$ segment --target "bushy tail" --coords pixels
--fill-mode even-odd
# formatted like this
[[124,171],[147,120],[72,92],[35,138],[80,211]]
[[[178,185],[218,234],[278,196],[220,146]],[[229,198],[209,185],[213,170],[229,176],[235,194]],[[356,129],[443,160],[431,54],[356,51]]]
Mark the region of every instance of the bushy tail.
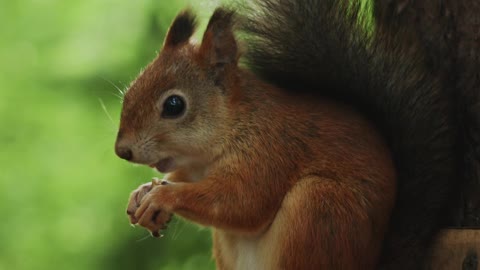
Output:
[[414,47],[401,40],[383,39],[365,15],[361,11],[360,4],[349,0],[258,0],[244,6],[242,31],[246,34],[248,50],[245,56],[248,65],[262,78],[292,92],[308,92],[341,100],[355,106],[374,122],[383,133],[393,153],[399,179],[396,205],[392,214],[390,230],[387,234],[379,269],[421,269],[431,241],[442,222],[449,204],[458,193],[458,183],[454,150],[456,137],[453,112],[447,93],[437,79],[424,68],[424,60]]
[[374,0],[375,21],[387,32],[394,33],[407,30],[416,36],[425,52],[430,69],[441,74],[442,81],[450,90],[451,99],[455,104],[456,109],[455,113],[459,132],[457,151],[459,156],[460,178],[464,180],[461,203],[459,209],[454,209],[456,217],[452,226],[480,227],[480,49],[477,14],[480,14],[480,5],[476,4],[469,0],[429,0],[415,1],[393,0],[389,1],[381,0]]

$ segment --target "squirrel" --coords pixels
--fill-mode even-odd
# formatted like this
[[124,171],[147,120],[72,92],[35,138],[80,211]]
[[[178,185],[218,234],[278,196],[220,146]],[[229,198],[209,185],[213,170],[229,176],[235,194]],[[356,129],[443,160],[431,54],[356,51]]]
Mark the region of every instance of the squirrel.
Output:
[[[359,3],[346,0],[260,0],[237,11],[223,7],[214,10],[200,43],[193,40],[197,19],[189,9],[179,13],[168,30],[162,50],[130,86],[124,97],[115,151],[120,158],[136,163],[148,165],[166,174],[164,180],[142,185],[132,193],[126,210],[131,223],[142,225],[156,237],[174,214],[196,223],[213,228],[213,254],[218,269],[424,269],[432,240],[448,219],[445,212],[451,202],[458,199],[458,154],[455,150],[457,130],[451,101],[439,79],[426,68],[421,52],[404,40],[394,37],[382,38],[386,33],[367,29]],[[242,32],[242,40],[237,38],[236,32]]]

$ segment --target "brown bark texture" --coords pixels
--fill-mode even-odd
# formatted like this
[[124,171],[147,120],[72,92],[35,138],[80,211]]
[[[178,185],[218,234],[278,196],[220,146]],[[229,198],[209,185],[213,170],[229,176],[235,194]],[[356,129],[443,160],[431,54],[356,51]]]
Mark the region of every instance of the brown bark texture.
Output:
[[472,270],[478,270],[480,265],[479,260],[480,242],[477,240],[480,239],[480,230],[468,229],[463,229],[459,230],[455,229],[442,230],[436,239],[432,248],[432,252],[428,260],[426,269],[431,270],[449,270],[453,269]]

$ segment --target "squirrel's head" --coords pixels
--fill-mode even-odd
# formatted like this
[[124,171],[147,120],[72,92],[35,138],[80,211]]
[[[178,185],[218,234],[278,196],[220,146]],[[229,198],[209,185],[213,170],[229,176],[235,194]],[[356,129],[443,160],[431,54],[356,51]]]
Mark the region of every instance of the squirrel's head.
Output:
[[177,16],[169,29],[162,49],[155,60],[149,64],[131,85],[124,97],[120,127],[116,142],[115,149],[118,156],[129,161],[149,165],[164,173],[183,167],[205,165],[221,154],[225,130],[228,130],[228,119],[229,109],[235,98],[235,83],[239,54],[233,32],[233,13],[222,9],[217,9],[212,16],[205,31],[201,44],[196,44],[190,39],[196,27],[195,18],[190,11],[184,11]]

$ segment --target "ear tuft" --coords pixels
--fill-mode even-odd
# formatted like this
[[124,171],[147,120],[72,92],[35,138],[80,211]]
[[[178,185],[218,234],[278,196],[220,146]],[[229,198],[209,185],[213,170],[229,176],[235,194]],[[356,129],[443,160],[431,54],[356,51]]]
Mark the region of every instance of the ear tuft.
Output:
[[234,12],[223,8],[217,8],[214,12],[210,19],[203,37],[201,48],[200,52],[206,59],[209,64],[215,66],[217,65],[222,66],[228,64],[236,64],[238,57],[238,50],[233,31],[234,21]]
[[188,9],[183,11],[177,15],[169,29],[165,42],[165,47],[169,46],[172,47],[183,43],[189,40],[195,30],[196,26],[196,20],[195,15]]
[[207,26],[207,30],[209,30],[214,31],[214,32],[219,30],[220,29],[218,28],[231,30],[231,29],[233,25],[234,12],[230,10],[228,10],[224,8],[217,8],[212,15]]

